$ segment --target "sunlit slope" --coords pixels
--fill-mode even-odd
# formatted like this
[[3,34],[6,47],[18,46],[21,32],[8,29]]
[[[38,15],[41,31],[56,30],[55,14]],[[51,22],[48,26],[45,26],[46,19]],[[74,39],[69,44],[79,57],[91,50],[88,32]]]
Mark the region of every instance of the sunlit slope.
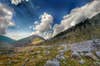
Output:
[[44,40],[40,38],[36,38],[32,40],[32,44],[36,44],[35,45],[40,43],[44,41]]
[[23,39],[16,41],[15,46],[19,47],[23,46],[34,45],[38,44],[44,41],[44,38],[43,38],[39,36],[33,35],[28,37],[27,37]]

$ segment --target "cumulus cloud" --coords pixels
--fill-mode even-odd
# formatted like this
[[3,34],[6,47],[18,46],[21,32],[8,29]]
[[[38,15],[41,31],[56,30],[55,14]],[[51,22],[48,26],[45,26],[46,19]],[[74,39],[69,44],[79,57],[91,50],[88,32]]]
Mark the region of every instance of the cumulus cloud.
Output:
[[36,32],[32,32],[38,34],[43,34],[41,35],[45,34],[45,36],[49,34],[46,33],[52,28],[53,18],[50,14],[46,13],[44,13],[44,14],[40,16],[40,23],[37,21],[34,22],[35,24],[33,28],[35,31]]
[[91,18],[97,14],[100,13],[100,1],[98,0],[94,0],[96,1],[93,1],[81,7],[73,9],[70,14],[65,15],[63,18],[63,19],[60,24],[56,24],[53,29],[54,29],[53,36],[54,36],[59,33],[72,27],[73,26],[74,26],[84,20],[88,18],[90,19]]
[[28,2],[30,0],[11,0],[11,3],[15,5],[17,5],[23,2]]
[[0,4],[0,35],[5,34],[6,30],[9,26],[14,26],[14,24],[11,20],[13,15],[13,13],[9,8],[2,4]]

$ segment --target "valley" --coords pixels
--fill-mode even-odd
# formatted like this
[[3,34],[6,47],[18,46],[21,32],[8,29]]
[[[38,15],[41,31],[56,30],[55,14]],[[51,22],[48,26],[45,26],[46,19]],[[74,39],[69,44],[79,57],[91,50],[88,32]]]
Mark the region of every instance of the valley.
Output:
[[[43,39],[42,37],[36,36],[33,35],[17,41],[11,40],[10,38],[2,36],[1,38],[3,38],[0,42],[1,46],[0,47],[0,66],[100,66],[100,21],[99,16],[100,18],[100,14],[97,15],[91,19],[88,19],[65,31],[58,34],[52,38],[47,40]],[[5,39],[7,40],[2,40]]]

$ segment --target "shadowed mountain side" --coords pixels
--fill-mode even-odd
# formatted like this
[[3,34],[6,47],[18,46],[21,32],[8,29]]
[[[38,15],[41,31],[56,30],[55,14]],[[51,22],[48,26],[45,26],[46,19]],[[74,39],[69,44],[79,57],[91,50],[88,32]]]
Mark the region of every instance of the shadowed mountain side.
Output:
[[48,44],[46,45],[51,44],[59,44],[63,42],[64,44],[64,42],[67,43],[74,43],[88,40],[95,39],[99,39],[100,37],[100,14],[97,15],[90,19],[86,19],[86,20],[81,22],[75,26],[65,31],[60,33],[53,38],[50,39],[45,42],[44,44]]
[[[62,32],[55,36],[56,37],[54,38],[59,37],[66,34],[71,32],[71,31],[75,32],[76,31],[77,33],[77,30],[84,31],[85,30],[89,30],[89,28],[94,28],[95,26],[95,28],[99,26],[100,26],[100,14],[97,15],[91,19],[87,19],[84,21],[69,29],[63,32]],[[91,29],[90,30],[91,32]]]

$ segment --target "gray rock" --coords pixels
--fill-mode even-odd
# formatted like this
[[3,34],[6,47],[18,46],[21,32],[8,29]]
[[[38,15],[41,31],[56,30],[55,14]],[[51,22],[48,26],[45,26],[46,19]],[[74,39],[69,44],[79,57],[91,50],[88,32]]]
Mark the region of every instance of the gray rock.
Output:
[[58,55],[57,54],[56,59],[61,60],[65,60],[65,57],[62,55]]
[[85,62],[85,60],[81,59],[79,62],[80,64],[84,64]]
[[97,40],[93,40],[93,44],[92,44],[94,49],[97,50],[99,50],[100,52],[100,39],[95,39]]
[[95,62],[93,63],[97,66],[100,66],[100,62]]
[[52,59],[54,60],[48,60],[44,66],[60,66],[60,62],[56,59]]
[[98,56],[100,59],[100,51],[96,51],[97,58]]
[[93,50],[92,46],[91,42],[92,43],[91,41],[87,41],[87,42],[76,43],[71,46],[71,49],[74,53],[74,51],[77,52],[91,52]]
[[79,53],[74,51],[73,53],[72,51],[72,58],[80,58],[80,54]]
[[84,53],[82,52],[79,54],[82,56],[84,56]]
[[59,50],[59,55],[64,55],[65,51],[63,50]]

